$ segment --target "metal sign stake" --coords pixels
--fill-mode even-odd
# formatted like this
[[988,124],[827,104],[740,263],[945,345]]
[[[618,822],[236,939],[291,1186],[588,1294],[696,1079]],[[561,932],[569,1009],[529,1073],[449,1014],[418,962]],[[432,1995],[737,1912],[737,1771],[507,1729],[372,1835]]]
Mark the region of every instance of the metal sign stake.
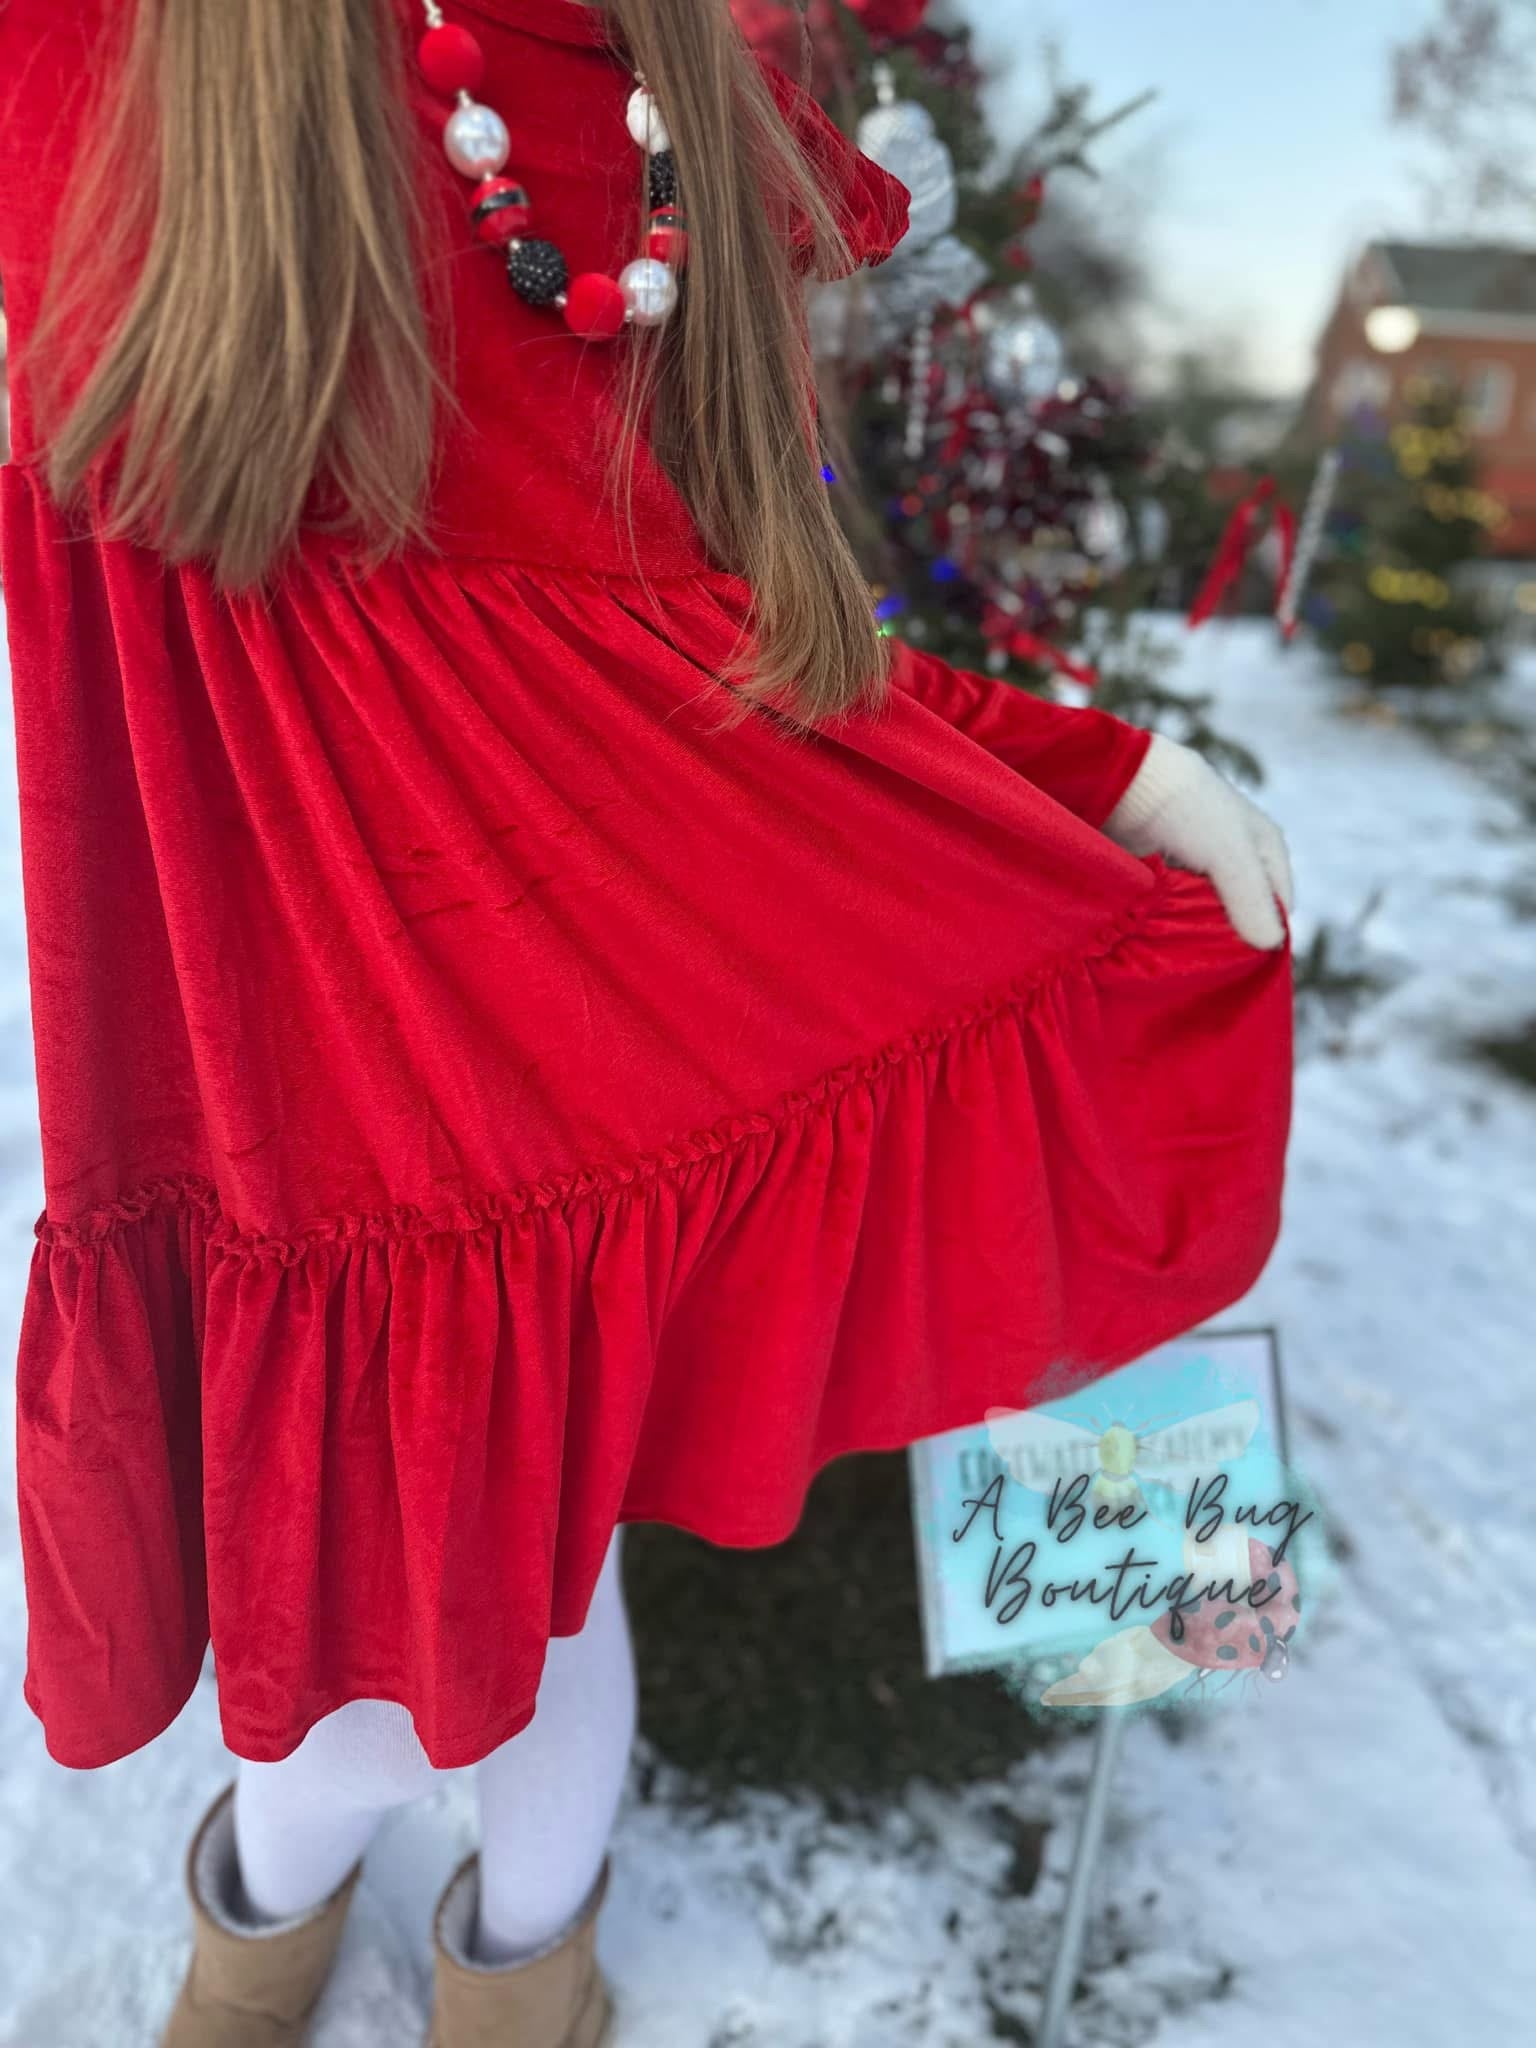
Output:
[[[999,1410],[983,1423],[918,1440],[909,1449],[912,1512],[926,1669],[932,1678],[967,1670],[1006,1670],[1021,1701],[1045,1698],[1063,1676],[1061,1664],[1078,1664],[1086,1637],[1073,1637],[1042,1611],[1031,1636],[1028,1614],[1001,1629],[990,1586],[977,1576],[990,1539],[1006,1557],[1006,1541],[996,1517],[1000,1489],[1014,1484],[1043,1496],[1048,1486],[1009,1465],[1009,1445],[997,1437],[998,1426],[1028,1421],[1030,1411]],[[1290,1484],[1289,1442],[1277,1334],[1271,1326],[1193,1331],[1102,1380],[1093,1393],[1107,1412],[1164,1417],[1146,1428],[1151,1440],[1174,1414],[1191,1423],[1221,1415],[1239,1396],[1264,1425],[1253,1448],[1254,1423],[1242,1431],[1238,1468],[1262,1475],[1262,1499]],[[1090,1908],[1128,1716],[1135,1708],[1099,1705],[1092,1732],[1090,1772],[1073,1840],[1069,1873],[1032,2048],[1069,2048],[1072,2000],[1081,1976]],[[1088,1445],[1080,1473],[1085,1483],[1104,1466],[1105,1422],[1069,1412],[1081,1403],[1041,1404],[1041,1412],[1065,1426]],[[1084,1689],[1094,1701],[1125,1698],[1124,1690],[1096,1678]],[[967,1535],[990,1503],[993,1513],[976,1544],[963,1549]],[[1232,1462],[1224,1439],[1208,1452],[1215,1467]],[[1324,498],[1314,490],[1312,525],[1320,531]]]
[[1100,1712],[1095,1732],[1090,1774],[1080,1821],[1036,2048],[1066,2048],[1068,2012],[1080,1972],[1092,1883],[1100,1855],[1113,1778],[1121,1747],[1128,1708],[1106,1708]]

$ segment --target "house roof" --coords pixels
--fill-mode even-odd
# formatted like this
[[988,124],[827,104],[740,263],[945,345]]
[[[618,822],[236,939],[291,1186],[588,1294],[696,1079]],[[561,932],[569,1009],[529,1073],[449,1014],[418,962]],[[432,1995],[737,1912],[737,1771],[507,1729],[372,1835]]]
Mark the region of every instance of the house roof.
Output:
[[1536,248],[1470,243],[1435,245],[1384,240],[1373,246],[1393,272],[1403,302],[1424,312],[1487,317],[1536,317]]

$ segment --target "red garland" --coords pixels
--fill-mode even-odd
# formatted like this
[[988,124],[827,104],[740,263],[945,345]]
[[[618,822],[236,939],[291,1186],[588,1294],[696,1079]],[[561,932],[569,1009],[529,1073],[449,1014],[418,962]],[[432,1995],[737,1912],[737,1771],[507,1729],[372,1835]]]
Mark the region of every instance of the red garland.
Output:
[[[733,13],[743,37],[752,48],[794,77],[802,71],[802,18],[797,8],[783,0],[733,0]],[[827,34],[835,34],[835,13],[826,0],[812,0],[804,17],[803,30],[814,48]]]
[[867,32],[876,37],[899,39],[913,35],[922,24],[930,0],[846,0],[852,12],[858,16]]

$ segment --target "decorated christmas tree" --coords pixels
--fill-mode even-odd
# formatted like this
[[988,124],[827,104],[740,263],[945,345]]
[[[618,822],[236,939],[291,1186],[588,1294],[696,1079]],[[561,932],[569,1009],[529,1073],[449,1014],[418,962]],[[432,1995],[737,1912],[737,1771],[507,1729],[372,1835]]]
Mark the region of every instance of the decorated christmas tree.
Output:
[[874,273],[821,291],[811,308],[837,502],[877,591],[885,630],[965,666],[1032,688],[1092,687],[1095,702],[1252,772],[1251,758],[1222,743],[1206,722],[1203,703],[1168,687],[1169,648],[1139,625],[1147,605],[1186,594],[1176,564],[1208,553],[1214,531],[1202,464],[1129,389],[1106,343],[1143,287],[1138,257],[1097,226],[1092,205],[1095,146],[1144,102],[1098,111],[1090,90],[1050,74],[1042,51],[1042,114],[1030,132],[1003,150],[983,115],[983,78],[964,19],[905,0],[810,0],[803,16],[790,0],[737,0],[738,18],[754,43],[814,89],[831,115],[913,193],[911,232],[892,260]]
[[1490,532],[1505,518],[1504,507],[1480,486],[1476,450],[1463,424],[1460,397],[1454,386],[1425,379],[1416,387],[1408,415],[1388,431],[1358,436],[1345,446],[1340,496],[1332,527],[1330,556],[1313,612],[1322,636],[1348,674],[1376,687],[1425,687],[1474,680],[1497,669],[1497,630],[1483,598],[1466,584],[1465,569],[1485,552]]

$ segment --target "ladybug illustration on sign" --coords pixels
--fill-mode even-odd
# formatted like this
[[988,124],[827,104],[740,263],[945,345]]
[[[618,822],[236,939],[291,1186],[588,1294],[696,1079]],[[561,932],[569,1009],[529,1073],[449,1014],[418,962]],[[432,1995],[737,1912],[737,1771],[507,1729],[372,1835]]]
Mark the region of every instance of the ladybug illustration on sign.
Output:
[[1049,1685],[1041,1694],[1042,1704],[1054,1707],[1096,1707],[1142,1703],[1159,1697],[1182,1685],[1203,1686],[1208,1677],[1255,1672],[1274,1682],[1284,1678],[1289,1667],[1290,1647],[1300,1620],[1301,1600],[1296,1575],[1288,1558],[1277,1563],[1270,1548],[1238,1529],[1229,1529],[1211,1545],[1186,1540],[1185,1565],[1197,1582],[1216,1588],[1168,1610],[1154,1623],[1122,1629],[1092,1648],[1072,1674]]

